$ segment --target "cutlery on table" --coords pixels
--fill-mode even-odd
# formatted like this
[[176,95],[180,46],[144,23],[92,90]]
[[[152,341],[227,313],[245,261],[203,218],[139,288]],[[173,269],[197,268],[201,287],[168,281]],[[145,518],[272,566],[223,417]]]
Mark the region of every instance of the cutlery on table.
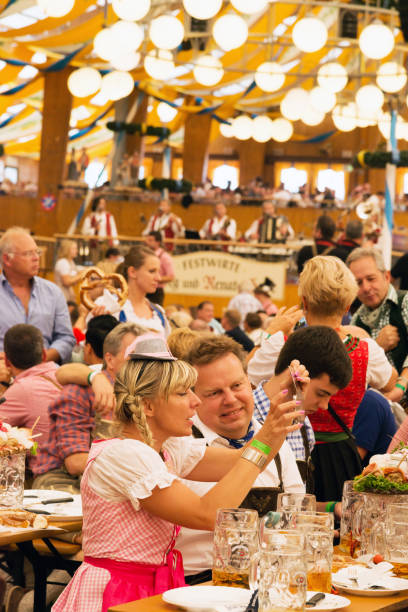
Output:
[[325,593],[319,592],[314,595],[307,601],[306,602],[306,606],[309,607],[315,607],[319,601],[323,600],[325,597]]
[[66,498],[49,499],[41,501],[30,502],[30,506],[32,505],[36,505],[40,504],[45,505],[51,504],[64,503],[72,502],[75,500],[71,497],[64,497]]

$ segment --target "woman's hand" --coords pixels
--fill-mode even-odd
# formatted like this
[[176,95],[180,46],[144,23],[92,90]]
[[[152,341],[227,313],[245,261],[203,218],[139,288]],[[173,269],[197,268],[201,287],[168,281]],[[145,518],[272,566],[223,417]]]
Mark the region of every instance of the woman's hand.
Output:
[[285,401],[288,395],[288,390],[284,389],[270,400],[270,409],[261,430],[256,434],[256,438],[268,445],[271,449],[271,457],[275,456],[279,451],[285,439],[288,434],[301,428],[302,424],[297,421],[303,420],[304,411],[299,409],[299,405],[296,400]]
[[263,386],[264,391],[270,400],[282,390],[287,389],[288,391],[287,400],[292,399],[296,392],[291,373],[292,372],[296,382],[296,384],[304,396],[308,385],[310,381],[308,369],[297,360],[293,360],[288,368],[278,375],[272,376]]
[[272,335],[280,331],[287,335],[292,331],[295,325],[303,316],[303,310],[296,306],[288,308],[284,307],[280,308],[275,316],[270,323],[266,329],[266,333]]

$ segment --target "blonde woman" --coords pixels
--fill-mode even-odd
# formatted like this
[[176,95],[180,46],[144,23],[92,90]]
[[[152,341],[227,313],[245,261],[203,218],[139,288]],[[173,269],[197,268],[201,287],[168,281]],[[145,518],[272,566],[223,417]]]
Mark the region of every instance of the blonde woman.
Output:
[[[185,585],[181,556],[173,547],[181,525],[195,529],[213,530],[217,508],[239,506],[259,473],[278,452],[288,432],[296,430],[301,426],[292,422],[301,413],[295,410],[295,401],[284,402],[285,390],[278,394],[272,402],[273,408],[256,436],[256,442],[244,450],[205,448],[205,442],[191,438],[192,419],[199,401],[191,389],[197,376],[193,367],[171,356],[164,340],[157,335],[147,334],[136,339],[130,358],[120,370],[115,383],[115,392],[117,400],[116,417],[120,432],[117,438],[96,442],[92,445],[81,485],[84,518],[83,531],[84,562],[53,608],[53,612],[106,612],[112,606],[160,593],[170,588]],[[180,482],[179,477],[202,481],[221,481],[201,498]]]
[[54,281],[61,289],[67,301],[77,301],[74,289],[74,286],[81,281],[83,274],[80,268],[76,264],[74,260],[78,253],[78,248],[76,242],[71,240],[63,240],[60,245],[59,252],[59,257],[54,268]]

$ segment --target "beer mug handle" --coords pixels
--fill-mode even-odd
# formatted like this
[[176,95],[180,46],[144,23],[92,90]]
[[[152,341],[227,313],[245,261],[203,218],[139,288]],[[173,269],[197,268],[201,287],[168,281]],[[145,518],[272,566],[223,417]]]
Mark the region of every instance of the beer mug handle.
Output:
[[258,571],[260,559],[260,553],[258,552],[253,555],[251,559],[249,570],[249,588],[253,591],[258,588]]
[[386,541],[385,532],[385,524],[377,520],[370,531],[369,539],[370,543],[370,549],[374,554],[378,554],[385,555],[385,539]]
[[260,542],[262,545],[264,532],[265,528],[269,529],[273,529],[278,524],[281,519],[281,513],[276,511],[268,511],[262,518],[260,522],[259,532],[260,538]]

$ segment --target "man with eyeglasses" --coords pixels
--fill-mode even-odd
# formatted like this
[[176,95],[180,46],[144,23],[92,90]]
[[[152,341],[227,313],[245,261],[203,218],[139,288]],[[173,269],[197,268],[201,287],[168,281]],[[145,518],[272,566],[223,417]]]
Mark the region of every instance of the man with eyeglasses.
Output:
[[4,335],[9,328],[20,323],[30,324],[38,328],[43,335],[47,361],[63,362],[69,360],[75,341],[66,302],[61,290],[53,283],[38,276],[40,260],[40,252],[35,241],[26,229],[19,227],[12,227],[7,230],[0,239],[0,254],[2,269],[0,277],[0,351],[3,350]]

